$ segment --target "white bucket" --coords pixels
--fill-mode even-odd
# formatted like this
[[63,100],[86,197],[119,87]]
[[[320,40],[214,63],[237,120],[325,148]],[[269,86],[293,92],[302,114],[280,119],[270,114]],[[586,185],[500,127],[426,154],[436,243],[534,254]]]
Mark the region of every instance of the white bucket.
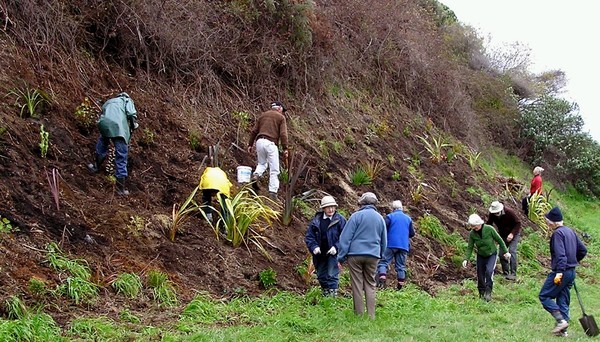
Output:
[[237,179],[238,183],[245,183],[250,182],[251,178],[252,170],[252,168],[247,166],[238,166],[237,169]]

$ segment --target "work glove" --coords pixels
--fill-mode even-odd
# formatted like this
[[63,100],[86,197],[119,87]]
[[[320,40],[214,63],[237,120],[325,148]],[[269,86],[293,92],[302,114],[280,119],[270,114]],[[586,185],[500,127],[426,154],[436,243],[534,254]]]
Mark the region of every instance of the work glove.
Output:
[[556,273],[555,277],[554,278],[554,284],[559,285],[561,284],[563,276],[563,273]]
[[314,255],[321,254],[321,252],[320,247],[316,247],[313,251],[313,253]]
[[511,258],[511,254],[508,252],[504,254],[503,256],[508,262]]
[[328,251],[327,254],[331,255],[335,255],[337,252],[337,251],[335,247],[336,246],[332,246]]
[[139,124],[136,122],[134,122],[133,125],[133,129],[135,130],[139,128]]
[[468,261],[466,260],[465,260],[462,262],[462,266],[463,268],[467,268]]

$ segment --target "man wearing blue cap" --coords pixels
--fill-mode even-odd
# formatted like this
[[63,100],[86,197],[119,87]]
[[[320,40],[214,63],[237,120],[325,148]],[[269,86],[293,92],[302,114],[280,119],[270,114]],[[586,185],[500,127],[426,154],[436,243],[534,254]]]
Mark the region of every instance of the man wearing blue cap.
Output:
[[563,225],[563,217],[559,207],[553,207],[545,216],[548,227],[554,231],[550,240],[551,266],[551,271],[541,289],[539,295],[539,299],[544,308],[555,318],[556,324],[551,332],[557,336],[567,336],[567,330],[569,322],[570,289],[573,285],[576,275],[575,269],[579,262],[584,258],[587,253],[587,249],[572,229]]

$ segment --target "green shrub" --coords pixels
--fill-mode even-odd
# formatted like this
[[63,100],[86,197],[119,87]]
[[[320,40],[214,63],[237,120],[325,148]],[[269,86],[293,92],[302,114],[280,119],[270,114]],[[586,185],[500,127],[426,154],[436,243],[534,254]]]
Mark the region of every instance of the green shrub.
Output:
[[94,112],[90,101],[88,97],[85,97],[83,101],[78,105],[74,113],[76,119],[83,127],[87,129],[93,126],[96,122],[96,116]]
[[276,281],[277,273],[271,268],[269,268],[264,270],[259,273],[259,280],[261,285],[266,289],[270,288],[276,285],[277,283],[277,279]]

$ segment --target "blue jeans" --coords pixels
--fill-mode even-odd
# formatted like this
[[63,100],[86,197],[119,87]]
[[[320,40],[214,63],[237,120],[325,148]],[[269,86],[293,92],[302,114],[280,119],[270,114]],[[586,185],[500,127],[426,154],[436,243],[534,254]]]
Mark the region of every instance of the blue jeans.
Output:
[[96,153],[99,157],[103,159],[107,156],[109,148],[109,143],[112,141],[115,147],[115,178],[126,178],[128,175],[127,166],[128,150],[128,146],[124,138],[120,137],[109,138],[100,136],[96,145]]
[[395,264],[395,270],[397,274],[397,280],[404,280],[406,277],[406,259],[408,255],[408,251],[402,249],[394,248],[388,248],[384,251],[383,258],[379,262],[377,268],[377,274],[387,274],[388,264],[389,266],[394,258]]
[[560,285],[553,284],[556,273],[553,271],[549,273],[539,293],[539,299],[545,310],[551,313],[559,310],[565,320],[569,321],[570,290],[574,282],[576,275],[575,268],[571,268],[563,272],[563,277]]
[[497,252],[496,252],[491,255],[487,257],[477,255],[477,275],[478,289],[480,294],[484,293],[487,290],[491,292],[493,289],[493,277],[496,264]]
[[322,289],[338,289],[339,279],[339,270],[338,266],[337,255],[325,255],[319,254],[313,256],[313,263],[315,267],[317,278]]

